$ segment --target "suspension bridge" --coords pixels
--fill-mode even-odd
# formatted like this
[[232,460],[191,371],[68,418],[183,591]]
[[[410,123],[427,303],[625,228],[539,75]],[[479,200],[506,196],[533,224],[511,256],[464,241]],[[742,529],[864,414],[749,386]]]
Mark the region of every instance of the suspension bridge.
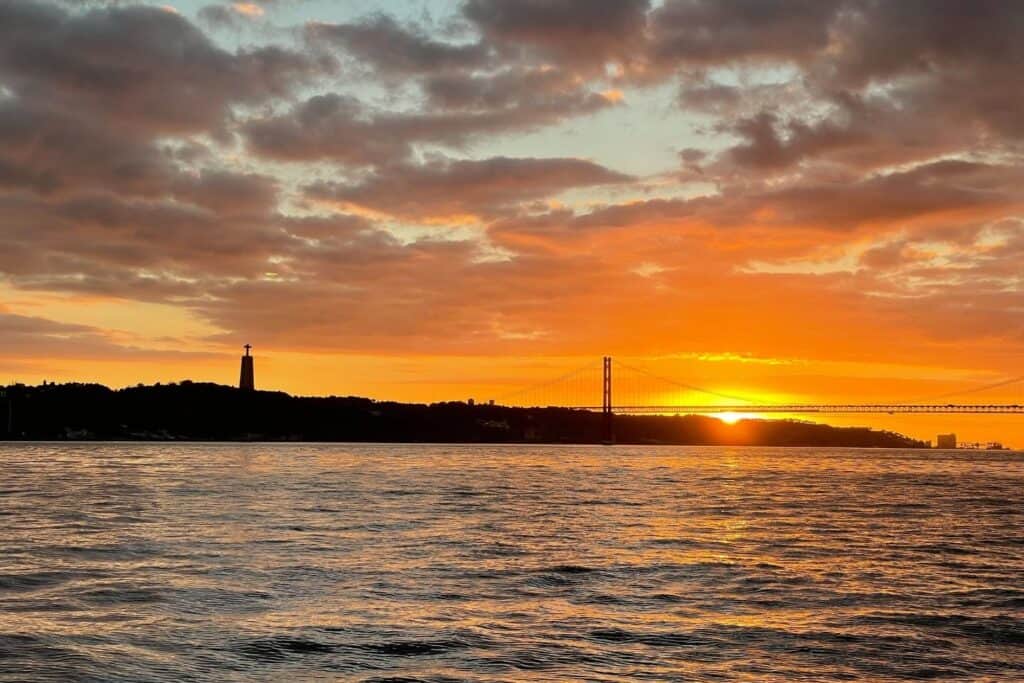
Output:
[[590,363],[549,380],[511,391],[494,400],[503,405],[529,407],[555,407],[601,412],[604,416],[604,440],[610,442],[613,438],[613,418],[615,414],[863,414],[949,413],[1024,414],[1024,404],[992,403],[952,403],[944,400],[1024,382],[1024,376],[918,400],[890,403],[768,403],[747,397],[720,392],[658,375],[645,369],[604,357],[600,365]]

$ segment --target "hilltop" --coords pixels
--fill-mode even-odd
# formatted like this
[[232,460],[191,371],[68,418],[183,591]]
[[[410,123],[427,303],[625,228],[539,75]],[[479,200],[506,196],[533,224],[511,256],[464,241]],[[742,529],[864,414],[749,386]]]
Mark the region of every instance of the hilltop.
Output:
[[[299,397],[272,391],[243,391],[220,384],[185,382],[113,389],[97,384],[46,384],[39,386],[14,385],[3,388],[0,403],[0,439],[29,440],[328,441],[369,442],[536,443],[597,443],[601,437],[600,414],[563,408],[520,408],[452,402],[426,405],[379,401],[357,397]],[[616,442],[634,444],[886,447],[910,448],[925,447],[929,444],[895,433],[855,427],[838,427],[791,420],[743,420],[731,425],[708,416],[621,416],[615,418]]]

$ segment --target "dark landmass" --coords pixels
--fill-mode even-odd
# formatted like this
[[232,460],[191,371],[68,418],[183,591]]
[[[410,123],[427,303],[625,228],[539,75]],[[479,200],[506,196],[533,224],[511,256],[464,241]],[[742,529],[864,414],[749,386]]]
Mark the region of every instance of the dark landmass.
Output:
[[[521,408],[453,402],[428,405],[376,401],[355,397],[294,397],[282,392],[242,391],[229,386],[185,381],[175,384],[140,386],[116,390],[95,384],[45,384],[41,386],[14,385],[0,389],[0,440],[301,441],[479,443],[599,443],[602,435],[600,413],[560,408]],[[708,416],[620,416],[615,417],[616,442],[629,444],[887,447],[916,448],[929,445],[892,432],[858,428],[843,428],[791,420],[743,420],[731,425]]]

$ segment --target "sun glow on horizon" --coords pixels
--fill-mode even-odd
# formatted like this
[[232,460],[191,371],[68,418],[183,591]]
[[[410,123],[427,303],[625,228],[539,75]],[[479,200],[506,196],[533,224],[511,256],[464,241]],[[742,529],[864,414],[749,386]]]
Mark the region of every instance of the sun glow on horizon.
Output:
[[742,420],[749,419],[757,419],[761,417],[759,413],[732,411],[724,412],[713,414],[714,417],[727,424],[734,424]]

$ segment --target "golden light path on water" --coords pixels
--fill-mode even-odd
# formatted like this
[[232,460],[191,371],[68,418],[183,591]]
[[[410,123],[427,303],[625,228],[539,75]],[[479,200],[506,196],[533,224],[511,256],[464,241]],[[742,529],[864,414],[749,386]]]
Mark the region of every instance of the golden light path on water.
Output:
[[122,444],[0,444],[5,473],[0,493],[0,680],[23,681],[551,681],[705,680],[779,683],[793,681],[1021,680],[1024,675],[1024,590],[1018,578],[1024,573],[1024,454],[826,449],[332,444]]

